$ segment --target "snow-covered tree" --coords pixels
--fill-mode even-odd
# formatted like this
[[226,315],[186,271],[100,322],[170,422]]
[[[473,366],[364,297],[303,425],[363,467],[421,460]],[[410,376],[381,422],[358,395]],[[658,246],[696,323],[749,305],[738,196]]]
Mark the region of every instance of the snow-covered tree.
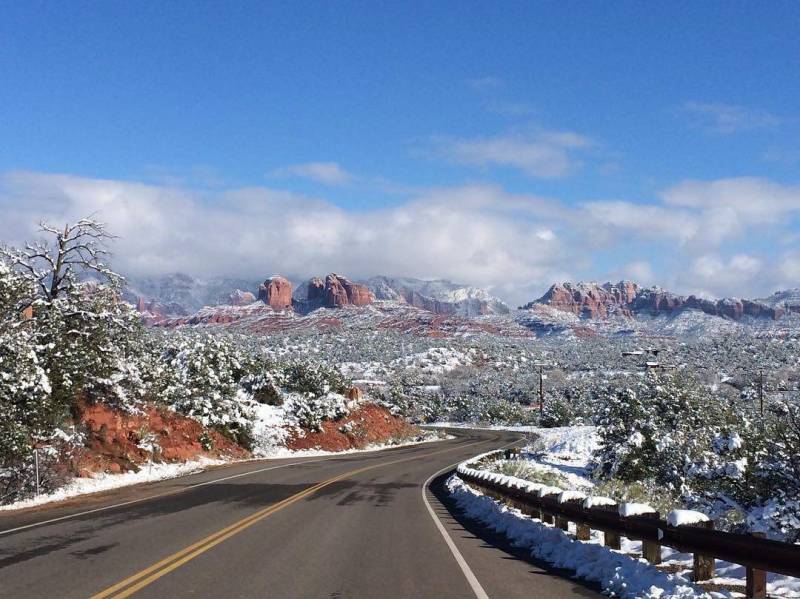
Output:
[[94,275],[115,286],[121,281],[121,277],[112,271],[104,262],[109,253],[106,243],[114,238],[107,230],[105,225],[90,218],[83,218],[72,224],[66,224],[63,229],[44,222],[39,223],[40,232],[46,235],[45,239],[26,244],[24,248],[0,247],[0,254],[12,268],[16,269],[37,286],[38,293],[42,299],[52,302],[73,289],[78,278],[89,274]]

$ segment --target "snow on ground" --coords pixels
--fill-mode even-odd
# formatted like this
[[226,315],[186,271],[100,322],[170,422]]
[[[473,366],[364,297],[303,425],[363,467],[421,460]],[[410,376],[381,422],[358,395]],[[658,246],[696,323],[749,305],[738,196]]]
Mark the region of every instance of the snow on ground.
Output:
[[[574,549],[572,544],[584,543],[572,540],[561,531],[550,527],[499,504],[471,489],[455,477],[449,484],[452,491],[464,508],[523,546],[530,546],[533,555],[556,565],[578,570],[578,577],[597,582],[608,592],[613,592],[620,597],[651,597],[665,599],[672,597],[728,597],[728,594],[703,593],[689,586],[690,591],[683,591],[683,585],[691,585],[689,577],[692,568],[693,556],[668,547],[662,547],[662,563],[682,567],[676,578],[660,572],[640,560],[622,555],[614,558],[604,557],[597,552],[615,552],[601,546],[591,549]],[[597,443],[596,428],[591,426],[576,426],[546,429],[533,427],[497,427],[537,434],[532,443],[524,448],[522,459],[513,461],[535,468],[560,473],[571,487],[563,491],[568,494],[574,490],[587,491],[594,485],[585,470]],[[775,597],[800,599],[800,579],[772,573],[767,573],[768,592]],[[713,583],[744,586],[746,574],[745,567],[716,559]],[[703,520],[707,516],[688,510],[676,510],[668,516],[671,523],[684,524]],[[646,588],[649,579],[642,572],[643,568],[650,570],[657,577],[667,577],[670,586],[666,587],[659,583],[653,590]],[[641,504],[621,504],[623,515],[648,512],[653,508]],[[621,553],[641,553],[641,542],[623,538]],[[592,559],[578,569],[568,565],[569,559]],[[504,460],[486,463],[492,471],[497,471]],[[596,545],[602,541],[600,535],[593,530],[593,540],[587,543]],[[587,501],[602,501],[606,498],[590,497]],[[627,583],[627,591],[617,588]],[[616,567],[621,568],[617,574],[613,572]]]
[[224,460],[219,460],[204,458],[199,460],[172,464],[157,464],[145,465],[137,472],[130,472],[119,474],[99,474],[91,478],[74,478],[63,487],[51,493],[1,506],[0,511],[21,509],[58,501],[81,495],[99,492],[136,484],[156,481],[183,476],[201,471],[211,466],[228,463]]
[[404,369],[413,368],[424,374],[441,374],[472,363],[472,358],[469,351],[465,352],[451,347],[434,347],[422,352],[402,357],[391,362],[391,367]]
[[595,426],[574,426],[572,427],[542,428],[535,428],[531,431],[537,435],[538,439],[535,446],[526,448],[527,451],[541,451],[546,453],[549,458],[555,461],[562,461],[586,466],[592,454],[599,444]]
[[516,546],[529,550],[532,557],[546,561],[556,567],[575,571],[575,577],[601,585],[604,593],[621,598],[682,599],[697,598],[719,598],[730,597],[729,593],[709,593],[699,590],[686,577],[657,570],[644,561],[601,546],[599,536],[589,541],[576,541],[563,531],[526,516],[517,510],[500,504],[472,489],[454,475],[448,481],[448,487],[459,506],[468,517],[479,520],[505,536]]
[[271,459],[295,457],[315,457],[334,456],[348,454],[369,452],[402,447],[446,440],[455,438],[453,436],[447,435],[442,437],[435,435],[426,435],[420,439],[411,439],[403,441],[373,444],[368,445],[360,449],[351,449],[340,451],[332,451],[309,449],[311,450],[290,450],[285,448],[277,448],[272,454],[257,459],[263,459],[267,458]]
[[524,447],[522,459],[514,461],[524,467],[546,472],[554,472],[567,480],[572,487],[584,490],[592,488],[594,484],[589,477],[587,469],[592,453],[599,444],[595,426],[582,426],[547,428],[531,426],[484,426],[461,423],[449,423],[445,422],[428,425],[443,428],[485,428],[491,430],[505,430],[530,434],[531,441]]

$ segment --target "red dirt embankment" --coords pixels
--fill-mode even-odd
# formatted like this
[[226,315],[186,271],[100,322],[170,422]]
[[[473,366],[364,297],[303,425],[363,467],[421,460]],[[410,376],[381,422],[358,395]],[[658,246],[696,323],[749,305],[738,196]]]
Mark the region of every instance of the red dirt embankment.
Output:
[[[80,405],[75,424],[85,431],[85,445],[71,454],[68,467],[72,474],[83,477],[102,472],[115,473],[138,470],[139,466],[150,461],[171,463],[195,460],[201,457],[239,459],[250,457],[250,453],[215,430],[204,427],[197,421],[164,408],[149,406],[136,413],[129,413],[101,403]],[[406,439],[419,435],[421,430],[392,414],[386,409],[373,404],[363,404],[347,416],[337,421],[325,421],[320,432],[292,432],[286,447],[292,450],[314,449],[332,451],[363,448],[368,445]],[[151,444],[156,447],[151,453]]]
[[304,436],[292,435],[287,442],[287,448],[294,450],[312,449],[330,451],[341,451],[351,449],[359,449],[371,444],[383,443],[393,440],[402,440],[419,435],[420,430],[403,419],[392,415],[387,409],[373,404],[364,404],[340,420],[322,422],[322,431],[318,432],[305,431]]
[[[77,476],[86,476],[96,472],[118,473],[138,469],[139,464],[147,463],[151,458],[158,462],[184,462],[202,457],[217,458],[249,458],[249,452],[214,430],[203,427],[199,422],[163,408],[147,407],[139,413],[129,413],[111,407],[106,404],[97,403],[80,405],[76,423],[86,429],[85,447],[74,456],[71,463],[71,469]],[[146,446],[151,440],[157,447],[152,455]],[[210,441],[211,449],[205,451],[201,438]]]

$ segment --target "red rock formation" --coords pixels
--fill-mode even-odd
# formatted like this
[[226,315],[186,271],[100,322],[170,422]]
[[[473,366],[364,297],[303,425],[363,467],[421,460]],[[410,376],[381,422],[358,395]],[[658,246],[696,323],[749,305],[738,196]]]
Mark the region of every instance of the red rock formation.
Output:
[[273,276],[265,281],[259,288],[258,300],[260,300],[271,307],[275,310],[282,310],[290,308],[292,304],[292,284],[285,278],[281,276]]
[[567,283],[553,285],[545,295],[522,308],[529,309],[538,304],[546,304],[560,310],[570,312],[584,318],[592,319],[603,318],[613,314],[632,316],[638,314],[649,314],[655,316],[661,314],[674,314],[686,309],[694,309],[712,315],[738,320],[745,317],[778,319],[784,314],[785,310],[754,301],[736,299],[708,300],[691,295],[687,297],[674,294],[656,287],[644,290],[634,283],[624,281],[617,284],[607,283],[600,285],[579,283],[575,285]]
[[354,283],[345,277],[333,273],[326,276],[325,281],[317,277],[311,279],[308,284],[308,290],[305,302],[300,302],[299,310],[312,310],[319,307],[334,308],[340,308],[346,306],[363,306],[371,304],[375,298],[366,286]]
[[368,305],[372,303],[374,299],[373,295],[366,286],[354,283],[346,278],[332,273],[326,276],[324,292],[324,305],[331,308],[340,307],[347,305],[360,306]]
[[584,318],[594,319],[607,317],[611,313],[619,313],[630,317],[631,313],[627,305],[636,298],[639,288],[636,284],[624,281],[615,285],[610,283],[600,286],[595,283],[574,285],[570,283],[554,284],[542,298],[524,307],[529,308],[533,303],[547,304],[557,309],[573,313]]
[[137,301],[136,308],[141,315],[141,320],[145,325],[150,326],[165,319],[166,317],[161,305],[154,301],[148,302],[144,297],[139,297]]

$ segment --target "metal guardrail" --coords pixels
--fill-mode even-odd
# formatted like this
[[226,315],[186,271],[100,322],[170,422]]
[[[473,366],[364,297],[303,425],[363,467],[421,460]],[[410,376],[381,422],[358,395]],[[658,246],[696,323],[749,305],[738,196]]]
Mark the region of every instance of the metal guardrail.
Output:
[[[462,480],[488,495],[519,509],[524,513],[567,530],[570,522],[575,522],[578,540],[588,540],[591,530],[603,531],[605,545],[619,550],[621,536],[642,541],[644,558],[654,564],[661,562],[661,545],[694,555],[693,577],[696,582],[713,578],[714,558],[745,566],[747,571],[746,594],[748,598],[766,599],[766,571],[800,578],[800,545],[771,540],[759,535],[737,534],[713,529],[713,522],[704,522],[673,527],[656,512],[632,516],[621,516],[617,504],[585,507],[582,499],[570,499],[567,494],[559,501],[560,489],[545,487],[535,494],[526,488],[525,481],[511,481],[506,477],[471,468],[467,462],[458,467],[457,474]],[[481,459],[493,457],[501,451],[483,455]]]

